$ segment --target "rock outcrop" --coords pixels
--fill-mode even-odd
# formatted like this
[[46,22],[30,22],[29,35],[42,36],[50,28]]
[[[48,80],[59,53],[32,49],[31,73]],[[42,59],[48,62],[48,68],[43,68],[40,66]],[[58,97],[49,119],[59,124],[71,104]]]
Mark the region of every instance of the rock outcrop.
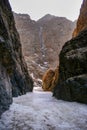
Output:
[[73,37],[77,36],[81,31],[87,28],[87,0],[83,0],[83,2],[80,10],[80,14],[78,19],[76,28],[73,33]]
[[42,81],[42,87],[44,91],[53,91],[53,90],[56,85],[58,81],[58,77],[59,75],[58,74],[59,70],[58,72],[59,67],[58,66],[55,70],[51,69],[47,70],[43,76]]
[[[75,27],[75,23],[68,20],[68,19],[60,17],[53,16],[49,14],[40,19],[41,20],[35,21],[30,19],[29,15],[23,14],[18,14],[14,13],[15,20],[17,29],[20,35],[21,40],[23,47],[23,51],[25,58],[26,61],[28,66],[29,66],[29,71],[32,75],[32,71],[35,78],[39,78],[41,79],[45,71],[49,68],[55,68],[59,63],[58,64],[59,57],[59,53],[62,47],[67,40],[71,39],[72,35],[72,33]],[[57,50],[59,51],[56,51]]]
[[31,78],[28,73],[26,64],[25,63],[24,59],[22,55],[22,51],[20,41],[19,36],[15,27],[15,24],[11,8],[8,0],[0,0],[0,114],[9,108],[9,106],[12,102],[12,96],[16,96],[21,95],[27,92],[28,91],[32,91],[33,87],[33,82]]
[[[78,34],[78,36],[65,43],[62,50],[60,54],[60,58],[59,73],[59,79],[57,84],[55,88],[54,89],[54,93],[53,95],[59,99],[61,99],[71,101],[75,101],[87,104],[87,31],[86,29],[84,30]],[[86,6],[82,6],[82,8],[84,7]],[[83,2],[84,4],[85,0]],[[85,9],[80,9],[83,10]],[[86,7],[87,9],[87,6]],[[81,15],[82,17],[82,14]]]

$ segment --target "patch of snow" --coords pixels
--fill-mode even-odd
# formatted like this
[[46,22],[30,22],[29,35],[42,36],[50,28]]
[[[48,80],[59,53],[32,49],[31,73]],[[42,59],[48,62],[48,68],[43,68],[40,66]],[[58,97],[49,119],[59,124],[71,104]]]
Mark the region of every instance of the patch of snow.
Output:
[[42,83],[42,80],[38,78],[37,81]]
[[49,64],[47,63],[49,62],[44,62],[45,65]]
[[35,64],[36,64],[36,62],[32,60],[31,62]]
[[35,81],[34,83],[34,88],[37,87],[38,87],[38,85]]
[[36,53],[33,54],[36,56],[38,56],[38,54]]
[[37,65],[43,70],[46,68],[44,67],[39,64]]
[[44,57],[45,57],[45,55],[41,55]]
[[38,91],[43,91],[42,87],[34,87],[33,91],[35,92]]
[[41,86],[42,89],[42,80],[38,78],[39,79],[35,79],[34,86],[35,87],[37,87],[38,89],[38,85],[40,89]]
[[[43,92],[39,86],[36,90],[36,86],[33,92],[34,93],[27,93],[27,94],[13,99],[13,103],[10,107],[10,109],[3,114],[0,120],[0,130],[87,130],[87,105],[82,104],[74,102],[68,102],[60,100],[58,100],[53,97],[51,92]],[[38,91],[39,90],[41,91]]]
[[30,75],[32,78],[33,79],[35,79],[34,74],[32,72]]

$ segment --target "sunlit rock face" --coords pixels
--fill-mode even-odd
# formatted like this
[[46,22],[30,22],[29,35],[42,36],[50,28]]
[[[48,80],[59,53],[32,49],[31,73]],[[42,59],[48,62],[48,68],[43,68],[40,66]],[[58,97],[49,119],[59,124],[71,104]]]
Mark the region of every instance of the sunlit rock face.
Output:
[[50,68],[55,68],[59,63],[59,53],[61,49],[65,42],[65,41],[69,40],[72,36],[72,33],[75,27],[75,23],[65,18],[60,17],[56,17],[52,15],[48,14],[42,18],[37,21],[31,20],[29,16],[30,15],[22,14],[15,14],[14,12],[15,23],[16,21],[16,26],[20,36],[23,47],[23,50],[24,56],[28,66],[29,66],[29,71],[32,75],[32,71],[35,78],[42,78],[42,76],[47,69]]
[[58,75],[59,77],[58,73],[58,69],[59,69],[57,65],[57,68],[55,70],[51,69],[48,69],[43,76],[42,81],[42,87],[44,91],[53,91],[54,88],[58,81]]
[[14,19],[13,16],[10,5],[8,0],[0,0],[0,114],[9,108],[9,106],[12,102],[12,96],[16,96],[21,95],[27,92],[28,91],[32,91],[33,87],[33,82],[31,78],[28,74],[27,67],[25,63],[24,59],[22,55],[21,46],[19,36],[15,27]]
[[83,2],[81,6],[79,18],[78,19],[76,28],[73,33],[73,37],[77,36],[82,30],[87,29],[87,0],[83,0]]
[[[84,30],[78,34],[78,36],[65,43],[65,44],[60,54],[60,58],[59,73],[59,79],[58,83],[55,88],[54,91],[54,95],[56,98],[71,101],[75,101],[87,104],[87,31],[86,29]],[[87,1],[83,1],[83,4],[84,6],[82,6],[81,11],[84,10],[85,7],[84,2],[86,2]],[[86,25],[85,22],[84,25]],[[86,22],[87,22],[87,21],[83,21]]]

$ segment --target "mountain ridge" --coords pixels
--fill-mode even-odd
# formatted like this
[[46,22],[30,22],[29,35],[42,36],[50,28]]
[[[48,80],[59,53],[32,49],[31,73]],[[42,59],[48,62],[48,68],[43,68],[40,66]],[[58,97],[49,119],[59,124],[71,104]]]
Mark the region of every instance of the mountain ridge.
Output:
[[[43,17],[37,21],[34,21],[30,19],[27,21],[23,19],[20,19],[20,17],[18,14],[14,14],[15,21],[16,23],[16,27],[20,35],[21,40],[23,48],[23,52],[28,65],[28,66],[31,66],[31,68],[29,67],[29,69],[30,73],[34,72],[35,77],[41,78],[43,74],[47,69],[51,67],[54,68],[59,64],[58,61],[58,56],[61,49],[64,44],[64,42],[68,40],[72,37],[72,33],[75,26],[75,23],[71,22],[72,21],[65,19],[67,18],[61,18],[48,14]],[[22,30],[22,31],[19,30],[23,29]],[[36,70],[34,69],[35,67],[36,69]],[[32,61],[29,60],[31,59]],[[38,70],[38,75],[37,73]],[[27,29],[27,33],[26,31]],[[33,61],[33,65],[32,63]],[[43,20],[44,19],[46,20]],[[44,22],[41,22],[42,21]],[[56,51],[57,50],[59,51]]]

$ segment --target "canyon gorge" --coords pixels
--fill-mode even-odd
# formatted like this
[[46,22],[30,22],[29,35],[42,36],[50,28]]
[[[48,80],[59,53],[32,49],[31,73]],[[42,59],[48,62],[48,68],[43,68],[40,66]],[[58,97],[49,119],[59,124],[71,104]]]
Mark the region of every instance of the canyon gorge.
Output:
[[67,42],[65,44],[62,49],[59,60],[60,61],[59,76],[58,84],[56,86],[54,90],[54,97],[55,95],[58,99],[62,99],[70,101],[76,101],[80,102],[85,103],[87,104],[87,64],[86,66],[87,60],[87,20],[86,22],[87,18],[87,0],[84,0],[80,10],[80,14],[78,19],[76,29],[75,29],[73,34],[74,38]]
[[50,14],[46,15],[37,21],[31,19],[28,14],[18,14],[12,11],[9,0],[0,0],[0,130],[87,130],[87,14],[87,0],[83,0],[81,7],[79,16],[77,20],[73,22],[63,17],[54,16]]
[[73,22],[63,17],[58,17],[48,14],[43,17],[37,21],[32,20],[28,14],[20,14],[14,13],[14,16],[17,30],[18,30],[23,48],[23,52],[26,62],[29,67],[28,68],[30,73],[32,74],[33,71],[33,76],[38,79],[38,78],[42,79],[42,77],[45,72],[48,68],[54,68],[59,65],[59,54],[61,50],[63,45],[64,45],[65,41],[67,41],[71,39],[73,30],[74,30],[76,23],[76,22],[77,21]]

